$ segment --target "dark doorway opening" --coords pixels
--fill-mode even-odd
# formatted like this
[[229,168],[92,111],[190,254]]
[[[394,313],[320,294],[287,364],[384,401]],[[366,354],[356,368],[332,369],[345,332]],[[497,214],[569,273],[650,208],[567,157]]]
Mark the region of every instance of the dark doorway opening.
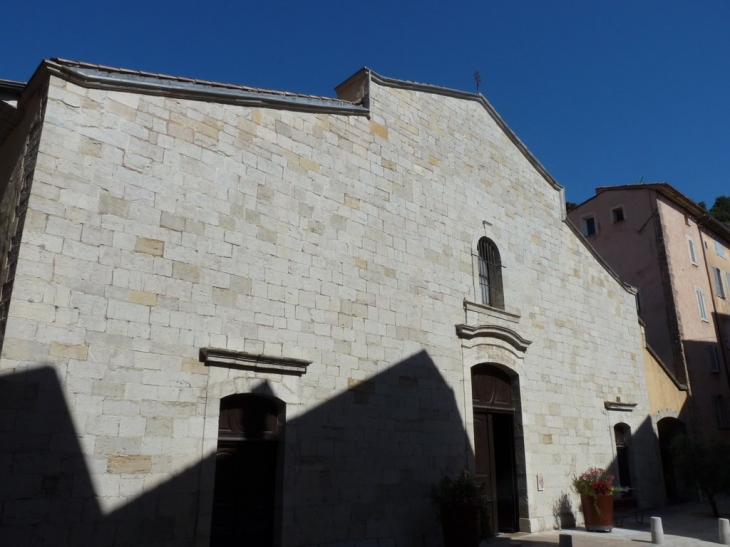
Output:
[[489,516],[493,532],[514,532],[518,530],[518,513],[517,478],[515,460],[514,425],[515,408],[512,396],[512,388],[509,375],[491,365],[478,365],[472,369],[472,391],[474,412],[475,451],[476,477],[487,500]]
[[274,542],[274,528],[276,508],[276,475],[278,466],[281,423],[283,416],[283,404],[268,397],[249,394],[227,396],[221,400],[211,531],[210,547],[241,545],[248,547],[271,547]]
[[662,418],[657,424],[658,433],[663,476],[665,485],[665,490],[668,503],[683,501],[683,487],[678,480],[678,474],[673,461],[670,448],[673,441],[676,437],[686,435],[686,427],[679,419],[673,418]]
[[630,468],[629,449],[631,434],[630,427],[624,423],[619,423],[614,426],[614,432],[616,448],[616,453],[618,476],[618,482],[621,487],[625,489],[621,494],[621,498],[634,498]]

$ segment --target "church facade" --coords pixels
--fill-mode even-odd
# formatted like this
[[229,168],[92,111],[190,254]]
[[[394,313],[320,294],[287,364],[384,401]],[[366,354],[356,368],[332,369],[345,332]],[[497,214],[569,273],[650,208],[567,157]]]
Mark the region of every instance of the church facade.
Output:
[[618,468],[617,431],[622,433],[622,480],[644,507],[659,504],[662,478],[651,425],[635,292],[610,271],[566,218],[563,191],[481,95],[387,78],[364,68],[337,88],[337,100],[57,60],[45,61],[14,99],[2,103],[7,128],[0,148],[3,224],[1,389],[4,396],[0,479],[10,487],[0,502],[0,535],[32,546],[56,537],[57,544],[220,545],[232,540],[258,545],[440,545],[439,526],[429,497],[433,483],[468,467],[484,487],[495,532],[552,530],[563,513],[582,519],[570,479],[592,465]]

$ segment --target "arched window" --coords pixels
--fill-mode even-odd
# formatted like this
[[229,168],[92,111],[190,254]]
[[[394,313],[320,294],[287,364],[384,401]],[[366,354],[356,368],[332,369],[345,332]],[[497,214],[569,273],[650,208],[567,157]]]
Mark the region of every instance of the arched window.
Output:
[[479,263],[479,282],[481,293],[482,303],[500,309],[504,309],[504,299],[502,281],[502,269],[499,251],[493,241],[483,236],[479,241],[478,245]]

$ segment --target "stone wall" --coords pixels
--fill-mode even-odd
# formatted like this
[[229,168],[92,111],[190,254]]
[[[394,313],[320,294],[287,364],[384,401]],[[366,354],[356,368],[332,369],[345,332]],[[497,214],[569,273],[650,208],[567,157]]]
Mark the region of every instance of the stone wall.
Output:
[[[519,375],[524,449],[520,524],[526,531],[553,527],[553,504],[570,489],[570,478],[588,466],[612,463],[612,419],[603,402],[618,397],[637,406],[621,419],[637,431],[649,413],[634,298],[597,261],[564,220],[562,193],[545,180],[477,101],[373,84],[370,89],[371,118],[245,107],[82,88],[53,76],[0,369],[17,374],[51,364],[68,407],[84,464],[58,473],[74,482],[89,476],[91,491],[67,489],[55,497],[80,497],[95,508],[87,519],[72,514],[54,528],[42,526],[53,519],[47,505],[17,530],[38,539],[48,534],[103,534],[112,545],[123,537],[159,544],[186,545],[197,527],[200,545],[206,545],[219,399],[229,393],[262,390],[285,403],[287,424],[282,484],[282,545],[345,544],[421,545],[440,542],[428,496],[431,485],[443,474],[473,463],[469,367],[485,358]],[[475,300],[473,258],[480,235],[494,240],[502,256],[506,308],[517,320],[464,310],[464,300]],[[252,371],[212,370],[198,362],[199,349],[209,347],[313,361],[302,377]],[[489,343],[462,344],[454,326],[470,322],[507,325],[533,344],[520,356]],[[643,500],[649,502],[657,467],[647,440],[640,441],[635,450]],[[537,492],[534,475],[543,474],[546,490]]]

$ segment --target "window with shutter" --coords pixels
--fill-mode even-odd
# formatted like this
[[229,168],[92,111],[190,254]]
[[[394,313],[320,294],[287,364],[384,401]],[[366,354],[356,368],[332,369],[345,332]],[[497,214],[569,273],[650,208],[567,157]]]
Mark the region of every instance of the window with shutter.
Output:
[[694,242],[692,238],[688,238],[688,246],[690,259],[692,264],[697,265],[697,262],[695,249]]
[[719,298],[725,298],[725,293],[723,283],[723,278],[721,270],[715,267],[712,267],[714,280],[715,284],[716,293]]
[[703,321],[707,321],[707,317],[706,310],[703,297],[703,293],[701,289],[697,288],[696,292],[700,314],[700,316]]
[[706,346],[708,355],[708,360],[710,368],[710,372],[715,373],[719,373],[720,371],[719,355],[718,354],[717,347],[715,344],[711,344]]
[[725,254],[723,244],[717,240],[713,241],[715,242],[716,252],[718,256],[725,258]]
[[718,428],[723,429],[730,428],[730,406],[728,403],[728,398],[724,397],[720,395],[713,396]]

